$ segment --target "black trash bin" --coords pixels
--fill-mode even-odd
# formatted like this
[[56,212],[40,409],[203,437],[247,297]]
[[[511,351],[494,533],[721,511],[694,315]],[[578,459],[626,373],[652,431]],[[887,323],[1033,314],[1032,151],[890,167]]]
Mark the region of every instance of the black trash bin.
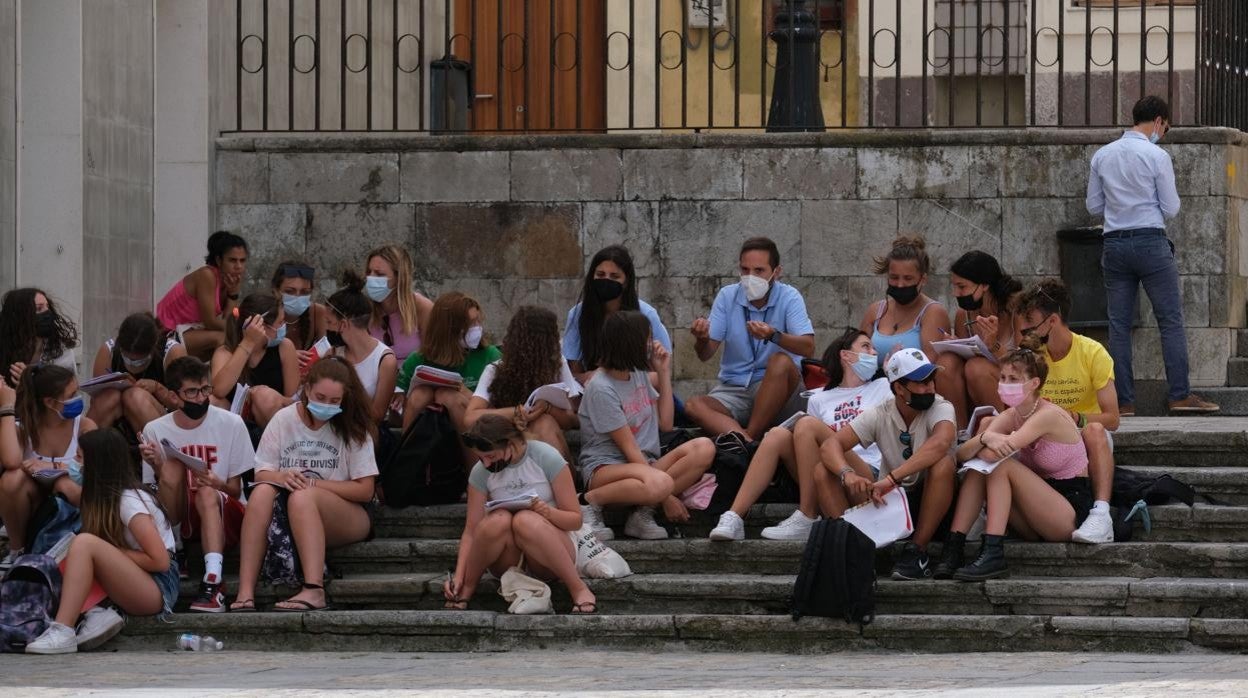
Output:
[[1108,328],[1107,302],[1101,260],[1103,245],[1102,228],[1098,226],[1062,230],[1058,231],[1060,267],[1061,278],[1070,290],[1072,301],[1071,316],[1066,319],[1069,326],[1076,329],[1099,328]]
[[431,62],[430,123],[430,132],[463,132],[469,128],[469,116],[472,105],[472,87],[471,64],[450,55]]

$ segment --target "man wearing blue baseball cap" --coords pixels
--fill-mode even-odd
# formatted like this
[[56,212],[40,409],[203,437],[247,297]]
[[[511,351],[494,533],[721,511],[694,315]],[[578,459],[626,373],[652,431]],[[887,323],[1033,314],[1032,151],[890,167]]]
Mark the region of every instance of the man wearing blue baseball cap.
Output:
[[[954,405],[935,393],[934,376],[937,368],[921,350],[901,348],[887,360],[884,371],[895,397],[864,412],[821,445],[821,459],[825,467],[840,479],[841,489],[832,493],[833,497],[844,497],[851,506],[871,499],[879,503],[887,493],[898,487],[904,488],[917,524],[911,540],[905,544],[892,572],[892,579],[899,580],[929,579],[933,575],[926,549],[948,511],[954,496],[956,466],[953,456],[956,434]],[[880,470],[877,474],[852,450],[859,445],[867,447],[877,444],[882,457]]]

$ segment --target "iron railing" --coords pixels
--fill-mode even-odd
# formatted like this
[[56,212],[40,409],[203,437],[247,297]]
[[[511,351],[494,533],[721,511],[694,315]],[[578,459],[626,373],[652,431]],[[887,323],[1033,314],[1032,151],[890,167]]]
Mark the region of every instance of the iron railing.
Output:
[[[1148,93],[1167,97],[1178,125],[1219,125],[1248,129],[1248,0],[612,0],[237,0],[230,4],[221,121],[226,132],[417,132],[440,131],[513,132],[691,131],[766,128],[775,98],[818,102],[824,128],[1035,126],[1064,127],[1127,124],[1133,101]],[[788,94],[776,95],[777,66],[802,68],[802,42],[814,43],[809,80],[780,80]]]

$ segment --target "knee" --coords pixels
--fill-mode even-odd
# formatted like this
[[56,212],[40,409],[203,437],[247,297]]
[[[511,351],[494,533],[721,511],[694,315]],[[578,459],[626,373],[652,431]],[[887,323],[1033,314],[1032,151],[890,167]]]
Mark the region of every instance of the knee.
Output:
[[935,364],[942,369],[937,374],[938,378],[943,374],[950,375],[961,372],[964,364],[963,359],[950,351],[938,355]]
[[293,513],[306,511],[310,509],[315,510],[317,506],[315,489],[311,488],[306,489],[292,491],[289,496],[287,502],[288,509]]
[[509,534],[512,526],[513,515],[509,512],[500,510],[490,513],[478,523],[475,533],[479,536],[486,536],[492,539]]
[[771,443],[774,447],[781,445],[787,441],[791,441],[794,433],[783,427],[777,426],[769,429],[765,434],[762,441],[763,444]]
[[710,399],[708,396],[695,396],[688,399],[684,405],[685,413],[690,417],[696,419],[705,414],[707,410],[707,406],[706,401]]
[[125,411],[130,412],[140,409],[146,404],[150,404],[151,398],[150,394],[142,388],[136,387],[131,387],[123,392],[120,397],[120,401],[122,406]]
[[135,388],[131,388],[125,394],[117,390],[110,390],[104,391],[92,397],[91,404],[93,411],[102,412],[110,412],[116,409],[123,401],[125,395],[132,391],[141,389]]
[[33,480],[22,469],[13,469],[11,470],[6,470],[0,478],[0,492],[11,495],[21,492],[33,484]]
[[1099,445],[1107,443],[1107,433],[1104,425],[1098,422],[1089,422],[1083,429],[1082,437],[1086,445],[1090,446],[1095,445]]
[[956,474],[956,465],[952,456],[946,456],[929,468],[929,476],[939,480],[953,482]]
[[809,438],[819,431],[819,427],[825,426],[819,418],[808,415],[800,419],[794,426],[792,434],[794,438]]
[[766,367],[766,372],[771,373],[786,373],[796,370],[796,365],[790,356],[784,352],[778,351],[769,358]]
[[985,358],[976,357],[970,360],[966,363],[965,372],[967,379],[976,381],[990,377],[995,381],[997,377],[998,370],[995,365]]
[[699,437],[688,442],[688,447],[691,455],[697,462],[705,464],[708,466],[713,462],[716,452],[715,446],[713,441],[707,437]]
[[528,429],[544,437],[548,437],[562,431],[554,417],[548,414],[541,415],[528,425]]
[[210,487],[202,486],[195,491],[195,504],[198,511],[203,512],[210,508],[213,509],[217,508],[219,504],[219,495],[218,491]]
[[653,470],[647,477],[644,482],[646,503],[656,505],[662,503],[667,497],[672,495],[674,484],[672,479],[667,473],[657,470]]
[[89,554],[92,549],[105,541],[96,535],[89,533],[82,532],[75,535],[71,543],[68,555],[75,555]]
[[512,516],[510,528],[513,534],[519,538],[532,538],[545,525],[549,525],[548,521],[533,511],[525,510],[518,512]]

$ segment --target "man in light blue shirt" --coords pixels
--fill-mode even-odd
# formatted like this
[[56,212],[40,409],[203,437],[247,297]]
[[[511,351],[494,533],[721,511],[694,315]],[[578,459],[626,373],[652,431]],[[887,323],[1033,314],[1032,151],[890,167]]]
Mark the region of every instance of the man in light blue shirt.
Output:
[[766,238],[751,238],[743,244],[739,258],[741,281],[722,288],[715,300],[709,317],[695,320],[691,329],[698,358],[704,362],[712,358],[722,344],[724,348],[718,384],[709,395],[691,398],[686,405],[686,415],[707,432],[714,435],[737,435],[730,439],[744,448],[746,441],[758,441],[770,426],[801,409],[799,360],[815,353],[814,331],[802,296],[796,289],[779,281],[781,273],[779,253],[774,242]]
[[1135,414],[1131,334],[1138,291],[1142,283],[1158,323],[1167,381],[1169,410],[1180,413],[1204,413],[1218,411],[1218,406],[1190,393],[1189,368],[1179,277],[1173,244],[1165,234],[1165,221],[1178,215],[1180,207],[1171,157],[1156,144],[1169,129],[1171,111],[1165,101],[1153,95],[1137,101],[1133,109],[1134,126],[1117,141],[1100,148],[1092,157],[1086,204],[1090,213],[1104,216],[1104,247],[1102,260],[1110,326],[1109,351],[1115,365],[1115,382],[1121,416]]

